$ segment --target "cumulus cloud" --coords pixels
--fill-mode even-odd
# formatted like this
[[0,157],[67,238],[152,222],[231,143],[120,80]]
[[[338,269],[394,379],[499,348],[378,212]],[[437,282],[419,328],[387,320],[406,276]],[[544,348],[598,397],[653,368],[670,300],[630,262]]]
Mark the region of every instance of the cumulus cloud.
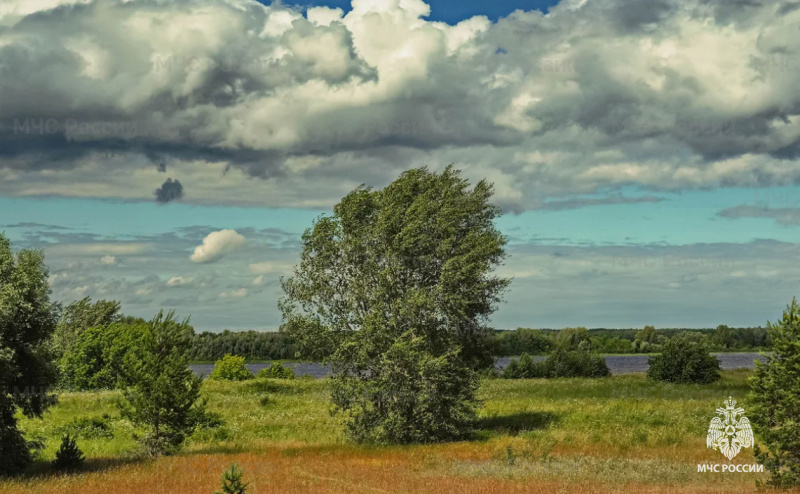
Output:
[[183,191],[184,189],[182,185],[177,179],[175,180],[168,178],[162,185],[160,188],[156,189],[155,194],[156,200],[158,203],[165,204],[172,201],[181,199],[183,196]]
[[170,278],[167,282],[167,286],[171,287],[184,286],[191,284],[193,278],[189,278],[182,276],[175,276]]
[[117,257],[110,255],[105,255],[107,256],[103,256],[100,260],[101,264],[108,266],[114,266],[119,265],[120,261]]
[[196,247],[190,258],[193,262],[202,263],[207,263],[216,261],[223,257],[226,253],[240,248],[244,245],[246,241],[245,237],[234,230],[220,230],[209,234],[203,240],[202,244]]
[[262,274],[253,279],[252,284],[255,286],[260,286],[264,284],[265,282],[265,278],[263,274]]
[[[727,0],[653,1],[645,7],[632,0],[564,0],[547,13],[518,11],[495,23],[478,16],[453,26],[423,19],[431,10],[420,0],[390,1],[354,0],[352,12],[312,7],[305,16],[279,5],[266,6],[247,0],[196,0],[188,10],[183,2],[131,2],[120,0],[14,0],[0,8],[0,91],[5,96],[0,104],[0,193],[152,198],[143,176],[168,161],[192,192],[191,200],[310,207],[332,204],[348,186],[366,182],[381,186],[408,166],[457,164],[471,178],[488,177],[496,184],[498,203],[510,210],[536,209],[542,200],[636,185],[654,190],[791,184],[800,180],[796,158],[800,149],[800,10],[791,2],[731,2]],[[255,186],[242,185],[253,177],[265,179]]]

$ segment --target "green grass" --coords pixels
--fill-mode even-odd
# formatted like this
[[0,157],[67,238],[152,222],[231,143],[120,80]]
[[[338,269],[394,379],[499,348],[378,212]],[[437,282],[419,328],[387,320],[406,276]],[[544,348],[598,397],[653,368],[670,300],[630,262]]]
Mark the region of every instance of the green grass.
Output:
[[[379,450],[421,459],[419,475],[446,475],[454,478],[551,479],[568,482],[599,481],[663,485],[718,481],[734,485],[751,485],[756,476],[698,476],[695,471],[697,462],[728,462],[718,453],[706,448],[705,437],[708,424],[723,400],[732,395],[746,410],[749,370],[724,371],[722,381],[711,385],[674,385],[648,381],[642,373],[597,379],[511,380],[485,379],[479,391],[481,404],[477,434],[473,441],[448,445],[383,448]],[[203,387],[209,410],[220,413],[227,424],[218,429],[198,431],[189,441],[184,454],[265,454],[277,447],[286,458],[311,448],[332,453],[366,449],[347,444],[338,418],[330,415],[328,379],[254,380],[236,383],[205,380]],[[21,418],[21,426],[29,437],[46,440],[42,461],[51,461],[60,441],[59,429],[79,418],[107,416],[114,438],[78,438],[78,444],[90,460],[130,459],[138,450],[131,424],[121,419],[114,404],[118,392],[109,391],[92,393],[60,393],[59,403],[44,415],[44,420]],[[744,450],[735,462],[753,463],[752,450]],[[34,472],[45,469],[41,462]]]

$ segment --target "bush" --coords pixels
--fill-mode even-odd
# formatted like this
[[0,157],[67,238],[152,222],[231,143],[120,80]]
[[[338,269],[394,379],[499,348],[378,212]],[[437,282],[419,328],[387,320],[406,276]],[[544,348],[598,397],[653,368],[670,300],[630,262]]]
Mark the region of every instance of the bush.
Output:
[[118,404],[123,417],[146,429],[146,435],[139,439],[149,455],[154,456],[171,452],[179,448],[197,425],[197,418],[205,412],[205,402],[199,401],[202,382],[189,368],[188,352],[190,348],[193,332],[187,321],[177,323],[171,311],[166,317],[161,313],[148,323],[140,344],[126,356],[126,373],[131,385],[124,390]]
[[243,475],[243,470],[234,464],[227,471],[223,472],[222,479],[222,491],[214,494],[246,494],[248,484],[244,484],[242,481]]
[[647,375],[649,379],[674,383],[686,383],[707,384],[720,380],[720,367],[719,360],[710,354],[707,346],[702,342],[684,337],[675,337],[664,343],[661,354],[650,357]]
[[756,362],[756,370],[752,380],[753,391],[751,398],[753,405],[749,414],[753,419],[754,429],[765,449],[755,445],[755,455],[770,473],[770,484],[777,487],[788,488],[800,485],[800,432],[797,427],[800,422],[800,308],[794,299],[779,323],[768,326],[773,352],[766,363]]
[[56,429],[56,434],[63,436],[71,436],[75,438],[93,439],[102,438],[113,438],[114,434],[112,428],[109,423],[110,418],[107,414],[102,417],[93,417],[89,418],[85,417],[77,418],[71,423]]
[[260,370],[257,375],[258,378],[289,379],[295,379],[295,374],[292,368],[286,367],[280,362],[274,362],[268,367]]
[[77,446],[75,439],[66,434],[62,439],[60,447],[52,464],[54,469],[64,471],[77,471],[83,466],[85,459],[84,455]]
[[227,354],[221,359],[216,361],[215,366],[209,378],[216,380],[241,381],[252,379],[254,376],[252,372],[248,370],[245,364],[245,358]]
[[535,362],[528,354],[523,354],[519,360],[512,360],[503,372],[502,377],[510,379],[551,378],[574,377],[583,377],[592,378],[609,376],[610,372],[605,361],[601,356],[582,351],[567,351],[559,348],[552,352],[545,361]]

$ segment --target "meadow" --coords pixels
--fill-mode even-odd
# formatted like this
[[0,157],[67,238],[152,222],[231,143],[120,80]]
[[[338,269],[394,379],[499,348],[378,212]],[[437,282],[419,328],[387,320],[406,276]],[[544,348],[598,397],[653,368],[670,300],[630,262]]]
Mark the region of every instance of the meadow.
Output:
[[[722,381],[711,385],[673,385],[648,381],[643,374],[621,375],[601,379],[483,380],[479,394],[482,401],[477,433],[472,441],[430,445],[375,447],[352,445],[343,437],[339,419],[330,414],[328,379],[254,380],[239,383],[205,381],[203,391],[209,410],[220,414],[226,424],[197,430],[179,454],[150,461],[137,453],[136,431],[127,421],[120,419],[114,403],[117,391],[59,393],[59,402],[41,419],[20,419],[27,437],[45,441],[39,460],[25,476],[0,482],[0,493],[214,493],[219,487],[220,472],[233,462],[243,466],[252,493],[374,493],[669,492],[733,493],[754,492],[756,480],[766,480],[763,473],[697,473],[697,463],[729,463],[721,454],[706,447],[706,427],[725,397],[732,396],[746,409],[749,370],[724,371]],[[87,456],[86,467],[81,474],[52,474],[48,465],[65,430],[79,431],[78,444]],[[752,449],[743,450],[732,463],[754,464]]]

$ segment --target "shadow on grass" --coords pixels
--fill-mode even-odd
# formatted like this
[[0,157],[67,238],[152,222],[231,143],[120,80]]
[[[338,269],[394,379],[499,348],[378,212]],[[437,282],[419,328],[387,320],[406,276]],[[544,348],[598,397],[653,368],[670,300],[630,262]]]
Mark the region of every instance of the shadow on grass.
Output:
[[108,458],[96,458],[86,459],[85,463],[79,470],[73,471],[54,470],[50,461],[37,461],[28,468],[25,473],[18,478],[27,480],[38,479],[56,476],[73,475],[77,475],[89,473],[93,473],[121,468],[130,465],[146,463],[149,459],[144,457],[140,457],[130,456],[131,457]]
[[556,414],[549,412],[524,412],[507,415],[500,415],[480,418],[475,427],[481,432],[492,432],[496,433],[516,435],[526,431],[541,430],[547,428],[559,418]]

